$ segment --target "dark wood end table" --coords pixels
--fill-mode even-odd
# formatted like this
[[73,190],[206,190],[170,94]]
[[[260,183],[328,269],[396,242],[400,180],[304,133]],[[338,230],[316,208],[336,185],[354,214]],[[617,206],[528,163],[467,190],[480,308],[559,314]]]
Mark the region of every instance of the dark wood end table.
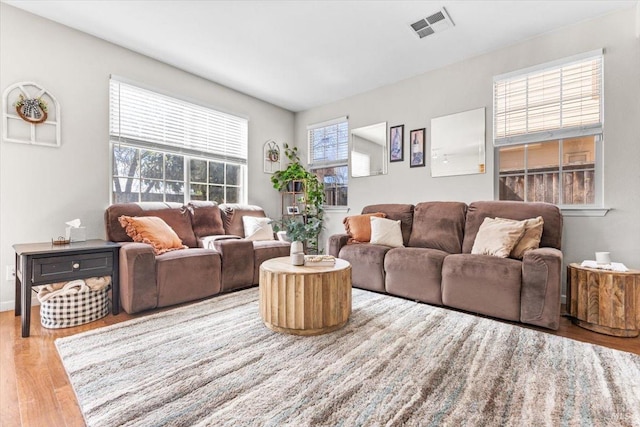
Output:
[[22,337],[30,336],[31,296],[32,287],[51,283],[109,275],[112,279],[112,311],[115,316],[120,311],[119,297],[119,254],[120,244],[102,240],[90,240],[82,242],[75,242],[65,245],[56,245],[48,243],[14,244],[13,248],[15,252],[15,316],[21,315]]
[[609,270],[586,268],[575,262],[567,266],[567,286],[566,297],[568,313],[574,323],[586,329],[603,334],[621,337],[636,337],[640,335],[640,271],[631,269],[626,272],[618,272]]

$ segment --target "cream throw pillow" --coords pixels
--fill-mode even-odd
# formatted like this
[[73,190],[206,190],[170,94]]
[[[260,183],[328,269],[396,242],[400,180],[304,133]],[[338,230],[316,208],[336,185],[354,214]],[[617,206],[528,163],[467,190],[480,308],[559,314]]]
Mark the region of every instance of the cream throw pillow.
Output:
[[489,255],[505,258],[509,257],[511,252],[523,235],[525,230],[525,226],[523,221],[510,222],[492,218],[485,218],[478,231],[471,252],[472,254]]
[[383,218],[372,216],[370,217],[371,231],[371,236],[370,243],[394,247],[403,247],[403,241],[400,224],[402,222]]
[[500,218],[496,218],[496,220],[511,222],[523,222],[525,227],[525,232],[519,241],[511,252],[510,257],[520,259],[522,259],[526,251],[539,248],[544,224],[543,217],[537,216],[539,217],[527,219],[522,221],[518,221],[510,219]]
[[243,222],[245,239],[253,241],[274,240],[274,234],[273,229],[270,223],[272,220],[269,218],[261,217],[243,216]]

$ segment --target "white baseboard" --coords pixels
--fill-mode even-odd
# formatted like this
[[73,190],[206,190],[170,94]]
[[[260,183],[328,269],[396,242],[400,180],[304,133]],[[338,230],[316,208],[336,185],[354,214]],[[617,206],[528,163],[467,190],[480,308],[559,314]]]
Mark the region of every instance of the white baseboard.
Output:
[[5,302],[0,302],[0,312],[9,311],[13,311],[15,306],[15,301],[3,301]]
[[[13,311],[15,307],[15,301],[11,300],[13,301],[8,301],[0,302],[0,312],[9,311]],[[32,306],[40,305],[37,299],[37,298],[32,299]]]

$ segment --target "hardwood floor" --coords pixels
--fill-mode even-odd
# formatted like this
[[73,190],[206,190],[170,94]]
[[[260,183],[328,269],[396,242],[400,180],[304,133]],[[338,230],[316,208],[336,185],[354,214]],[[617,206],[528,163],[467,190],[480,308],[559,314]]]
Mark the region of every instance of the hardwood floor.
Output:
[[[41,327],[38,307],[34,307],[32,311],[31,334],[30,338],[21,338],[20,317],[15,317],[13,311],[0,312],[0,426],[6,427],[21,426],[30,427],[83,426],[84,422],[73,391],[58,355],[54,342],[58,338],[120,322],[145,315],[129,315],[123,312],[117,316],[110,315],[92,323],[72,328],[52,330]],[[562,317],[559,331],[531,328],[545,332],[633,353],[640,354],[640,338],[620,338],[603,335],[586,330],[572,324],[569,319]]]

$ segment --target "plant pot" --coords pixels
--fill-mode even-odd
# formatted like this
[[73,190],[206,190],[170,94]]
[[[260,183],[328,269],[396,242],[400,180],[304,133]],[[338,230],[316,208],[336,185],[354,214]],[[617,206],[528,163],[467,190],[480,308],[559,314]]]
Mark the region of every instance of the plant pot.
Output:
[[304,182],[295,180],[296,181],[289,181],[286,185],[286,191],[289,192],[294,192],[299,193],[297,192],[302,192],[303,188],[303,183]]
[[290,254],[292,255],[298,253],[304,253],[304,249],[303,242],[299,241],[295,241],[291,242],[290,250]]

